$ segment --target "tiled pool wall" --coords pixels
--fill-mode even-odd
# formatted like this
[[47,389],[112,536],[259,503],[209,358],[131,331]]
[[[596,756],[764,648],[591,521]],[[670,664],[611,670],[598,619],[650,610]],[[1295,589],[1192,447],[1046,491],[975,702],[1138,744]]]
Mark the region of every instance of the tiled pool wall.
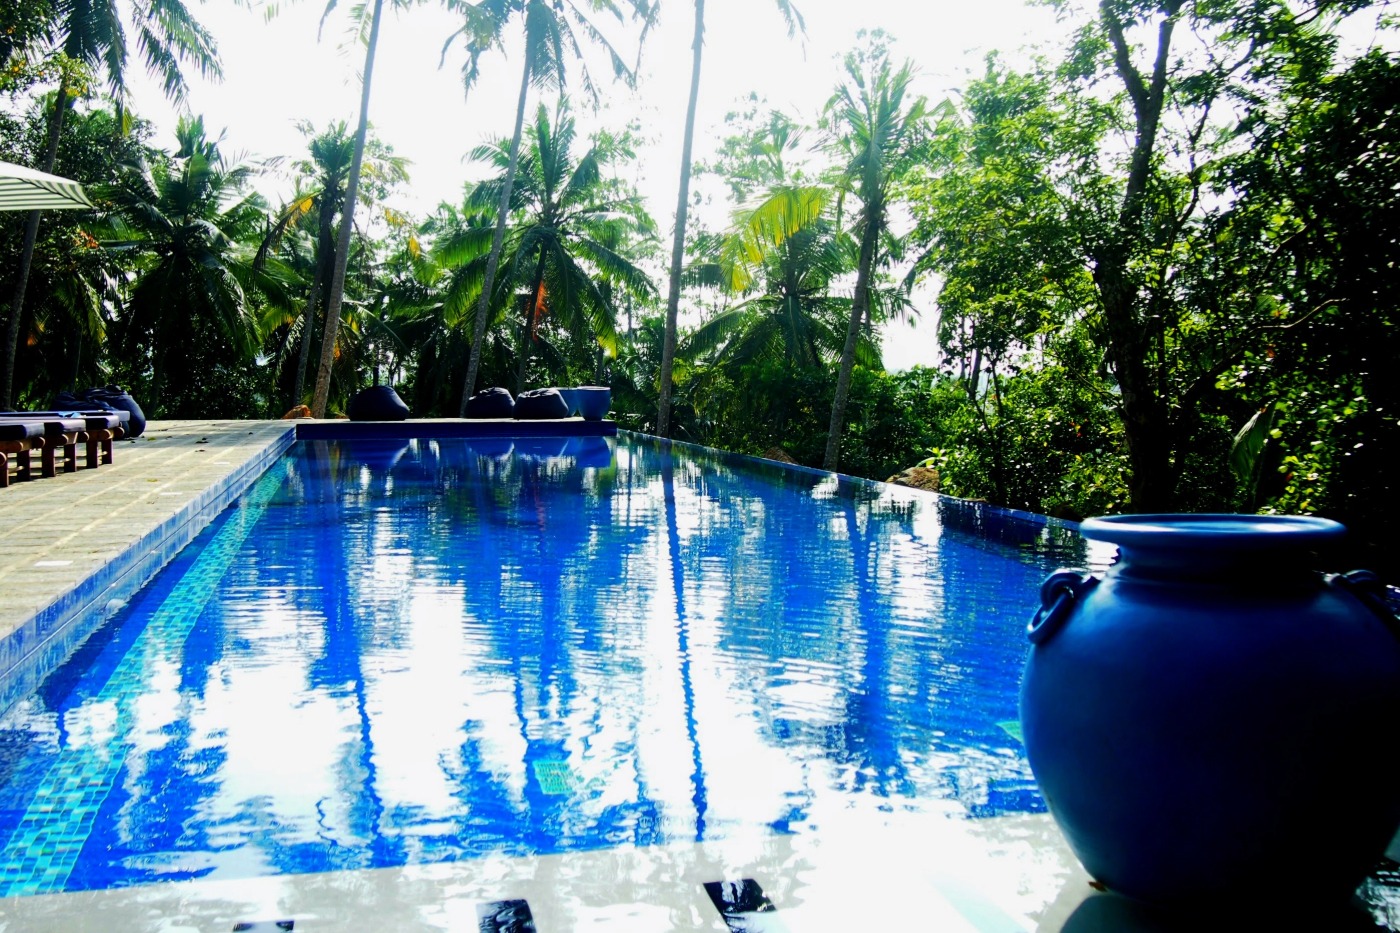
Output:
[[288,429],[217,483],[198,494],[180,510],[21,624],[0,641],[0,712],[28,694],[89,635],[173,559],[202,530],[264,474],[294,443],[298,433],[290,423]]

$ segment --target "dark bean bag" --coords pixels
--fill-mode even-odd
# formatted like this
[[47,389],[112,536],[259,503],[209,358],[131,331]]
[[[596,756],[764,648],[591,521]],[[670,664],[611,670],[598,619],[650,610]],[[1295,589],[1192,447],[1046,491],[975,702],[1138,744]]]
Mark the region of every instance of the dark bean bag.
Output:
[[371,387],[360,392],[351,399],[347,407],[347,413],[351,421],[403,421],[409,416],[409,408],[391,386],[380,385]]
[[569,406],[557,389],[548,388],[525,391],[518,396],[515,403],[515,418],[521,420],[540,420],[563,419],[570,417]]
[[105,387],[89,389],[84,395],[89,400],[104,402],[115,410],[124,410],[130,413],[130,417],[125,427],[127,437],[136,437],[142,434],[146,425],[146,419],[140,406],[128,392],[115,385],[109,385]]
[[514,417],[515,402],[508,390],[501,387],[493,387],[482,390],[471,397],[468,402],[465,417],[469,419],[508,419]]
[[115,385],[110,385],[103,387],[92,387],[78,394],[59,392],[50,408],[54,410],[76,411],[85,410],[108,411],[125,411],[130,415],[123,425],[124,437],[135,437],[143,434],[146,424],[146,419],[140,406],[126,391]]

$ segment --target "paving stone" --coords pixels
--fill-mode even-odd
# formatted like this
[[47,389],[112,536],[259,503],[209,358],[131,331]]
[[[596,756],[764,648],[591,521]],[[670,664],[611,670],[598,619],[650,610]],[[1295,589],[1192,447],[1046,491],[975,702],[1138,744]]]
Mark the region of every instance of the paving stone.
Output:
[[[0,604],[0,640],[133,544],[196,501],[199,496],[278,440],[291,426],[288,422],[157,421],[149,423],[145,436],[115,443],[113,464],[14,483],[0,491],[0,590],[6,597]],[[34,567],[40,561],[72,561],[62,566]]]

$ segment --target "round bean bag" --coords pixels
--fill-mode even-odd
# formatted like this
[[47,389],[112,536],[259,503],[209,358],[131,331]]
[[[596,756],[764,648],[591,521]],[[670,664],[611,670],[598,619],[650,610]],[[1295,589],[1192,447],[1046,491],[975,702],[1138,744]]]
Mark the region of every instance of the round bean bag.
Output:
[[391,386],[379,385],[363,390],[352,397],[347,407],[347,413],[351,421],[403,421],[409,416],[409,408]]
[[104,387],[88,389],[83,395],[89,400],[104,402],[116,410],[124,410],[130,413],[130,417],[125,426],[126,437],[136,437],[142,434],[146,425],[146,419],[140,406],[126,390],[114,385],[109,385]]
[[563,419],[570,417],[570,408],[556,388],[546,388],[523,392],[517,397],[515,405],[515,418],[521,420],[540,420]]
[[516,403],[507,389],[500,387],[493,387],[482,390],[471,397],[468,402],[465,417],[469,419],[508,419],[513,417]]

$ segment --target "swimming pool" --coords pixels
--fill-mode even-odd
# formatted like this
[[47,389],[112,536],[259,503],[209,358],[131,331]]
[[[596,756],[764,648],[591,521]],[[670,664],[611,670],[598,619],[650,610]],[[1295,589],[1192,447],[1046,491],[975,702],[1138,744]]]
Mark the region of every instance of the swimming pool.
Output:
[[855,807],[968,820],[1043,810],[1014,728],[1024,624],[1046,571],[1087,559],[1074,529],[969,503],[627,435],[605,438],[301,442],[0,724],[0,896],[103,889],[171,880],[237,878],[448,862],[497,855],[539,855],[822,831],[824,815]]

